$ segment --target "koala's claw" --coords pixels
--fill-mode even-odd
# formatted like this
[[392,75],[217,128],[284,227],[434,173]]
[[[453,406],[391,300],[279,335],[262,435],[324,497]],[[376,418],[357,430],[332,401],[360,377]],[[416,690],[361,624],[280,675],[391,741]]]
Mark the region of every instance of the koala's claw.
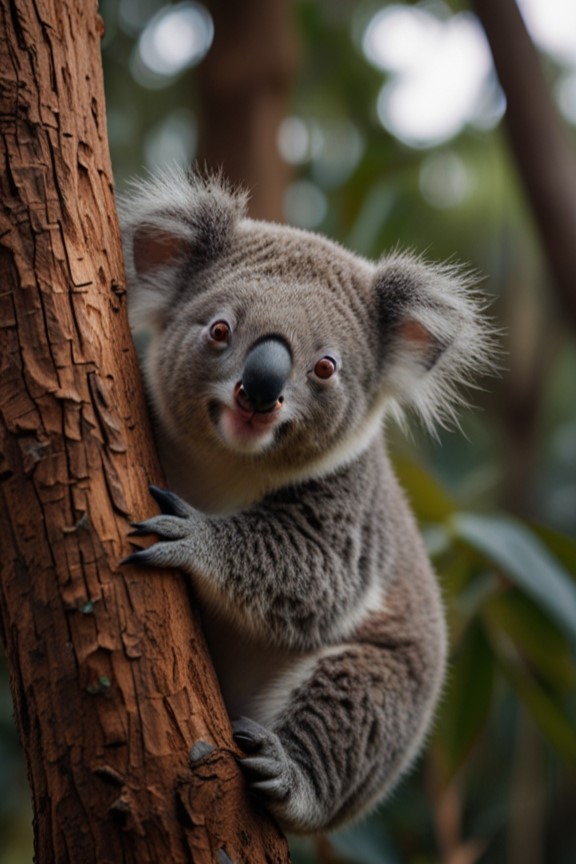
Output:
[[246,752],[255,752],[260,748],[265,738],[269,733],[267,729],[249,718],[242,717],[237,720],[232,722],[233,736],[237,744]]
[[194,512],[193,508],[184,501],[176,494],[165,489],[162,489],[154,485],[149,485],[149,491],[159,506],[163,514],[181,517],[186,517]]
[[134,522],[130,523],[132,530],[126,535],[129,537],[137,536],[136,537],[146,536],[151,533],[152,533],[146,525],[145,521],[141,522]]
[[153,565],[147,554],[149,550],[145,549],[134,552],[127,556],[119,562],[120,566],[133,565],[131,564],[142,565]]
[[253,754],[239,759],[240,766],[246,773],[250,789],[258,793],[266,799],[279,801],[285,799],[289,795],[292,786],[289,759],[280,740],[277,735],[249,718],[243,717],[232,723],[234,740],[247,752]]
[[185,566],[187,558],[187,551],[185,545],[185,541],[170,541],[168,542],[158,542],[154,544],[146,549],[139,550],[131,554],[120,562],[121,565],[129,565],[134,564],[162,568],[181,568]]
[[120,562],[123,566],[132,564],[163,568],[185,568],[194,557],[191,541],[198,526],[199,513],[173,493],[151,485],[150,491],[162,510],[161,514],[153,516],[140,522],[131,523],[133,529],[128,535],[132,537],[142,537],[155,534],[161,539],[146,549],[137,550]]
[[190,532],[190,526],[187,519],[174,515],[160,514],[138,523],[131,523],[134,529],[128,536],[146,536],[155,534],[164,539],[169,540],[175,540],[182,539],[188,536]]

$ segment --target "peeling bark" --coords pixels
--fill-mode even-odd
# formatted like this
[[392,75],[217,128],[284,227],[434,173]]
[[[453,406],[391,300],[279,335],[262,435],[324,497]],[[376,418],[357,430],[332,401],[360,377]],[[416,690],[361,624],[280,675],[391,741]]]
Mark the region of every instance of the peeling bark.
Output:
[[[94,0],[2,0],[0,7],[0,441],[1,634],[7,652],[16,716],[27,760],[34,805],[36,858],[39,864],[74,862],[287,862],[286,845],[267,818],[248,809],[230,735],[229,725],[184,582],[171,573],[120,572],[117,562],[130,550],[126,537],[130,520],[152,511],[147,484],[162,481],[148,429],[139,376],[125,314],[124,280],[107,142],[100,56],[101,23]],[[187,755],[194,744],[197,759],[190,768]]]

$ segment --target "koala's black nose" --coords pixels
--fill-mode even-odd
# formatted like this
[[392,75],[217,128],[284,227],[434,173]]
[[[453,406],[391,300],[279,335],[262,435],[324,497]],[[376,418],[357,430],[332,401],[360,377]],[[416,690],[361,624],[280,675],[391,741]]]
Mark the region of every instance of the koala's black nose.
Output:
[[282,393],[290,374],[292,367],[292,356],[286,344],[276,337],[271,337],[254,345],[248,354],[244,368],[242,379],[242,386],[244,394],[255,411],[264,412],[273,409]]

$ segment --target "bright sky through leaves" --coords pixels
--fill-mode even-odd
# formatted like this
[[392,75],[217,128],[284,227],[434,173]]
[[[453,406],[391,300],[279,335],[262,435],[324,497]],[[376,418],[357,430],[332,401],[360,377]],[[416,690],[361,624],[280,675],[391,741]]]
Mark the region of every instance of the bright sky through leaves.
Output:
[[[368,22],[361,45],[368,60],[387,73],[378,100],[378,117],[386,129],[410,146],[429,147],[450,140],[468,124],[489,128],[497,122],[504,110],[504,100],[496,84],[489,49],[483,31],[475,16],[470,13],[453,14],[445,2],[438,1],[419,5],[392,4],[384,6]],[[518,0],[535,42],[566,67],[566,75],[572,79],[576,72],[576,0]],[[576,106],[570,105],[570,94],[575,91],[561,80],[558,91],[561,110],[570,121],[576,114]]]

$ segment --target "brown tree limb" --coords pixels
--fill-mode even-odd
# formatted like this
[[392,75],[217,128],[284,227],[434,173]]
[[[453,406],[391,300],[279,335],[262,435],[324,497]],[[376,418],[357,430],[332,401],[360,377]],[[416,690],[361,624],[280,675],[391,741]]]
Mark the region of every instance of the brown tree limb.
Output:
[[531,40],[515,0],[472,0],[487,35],[499,79],[507,99],[506,122],[510,144],[539,230],[547,260],[557,288],[558,299],[572,327],[576,327],[576,174],[576,154],[570,144],[566,129],[553,103],[536,50]]
[[282,161],[277,144],[278,128],[287,111],[296,66],[297,52],[293,21],[294,9],[290,0],[245,0],[238,2],[227,0],[209,0],[206,4],[214,18],[215,32],[214,44],[197,71],[200,104],[200,163],[222,170],[230,180],[249,189],[251,194],[249,204],[250,214],[255,218],[283,221],[283,195],[288,177],[288,166]]
[[[129,551],[126,536],[130,520],[151,512],[147,483],[161,480],[149,433],[139,377],[125,313],[124,280],[107,144],[100,53],[101,24],[94,0],[1,0],[0,5],[0,447],[1,634],[6,649],[17,721],[27,760],[34,805],[36,862],[83,862],[279,862],[288,861],[286,847],[274,825],[248,808],[229,733],[229,724],[183,580],[172,574],[119,570],[117,561]],[[190,769],[187,755],[194,744],[197,760]]]

